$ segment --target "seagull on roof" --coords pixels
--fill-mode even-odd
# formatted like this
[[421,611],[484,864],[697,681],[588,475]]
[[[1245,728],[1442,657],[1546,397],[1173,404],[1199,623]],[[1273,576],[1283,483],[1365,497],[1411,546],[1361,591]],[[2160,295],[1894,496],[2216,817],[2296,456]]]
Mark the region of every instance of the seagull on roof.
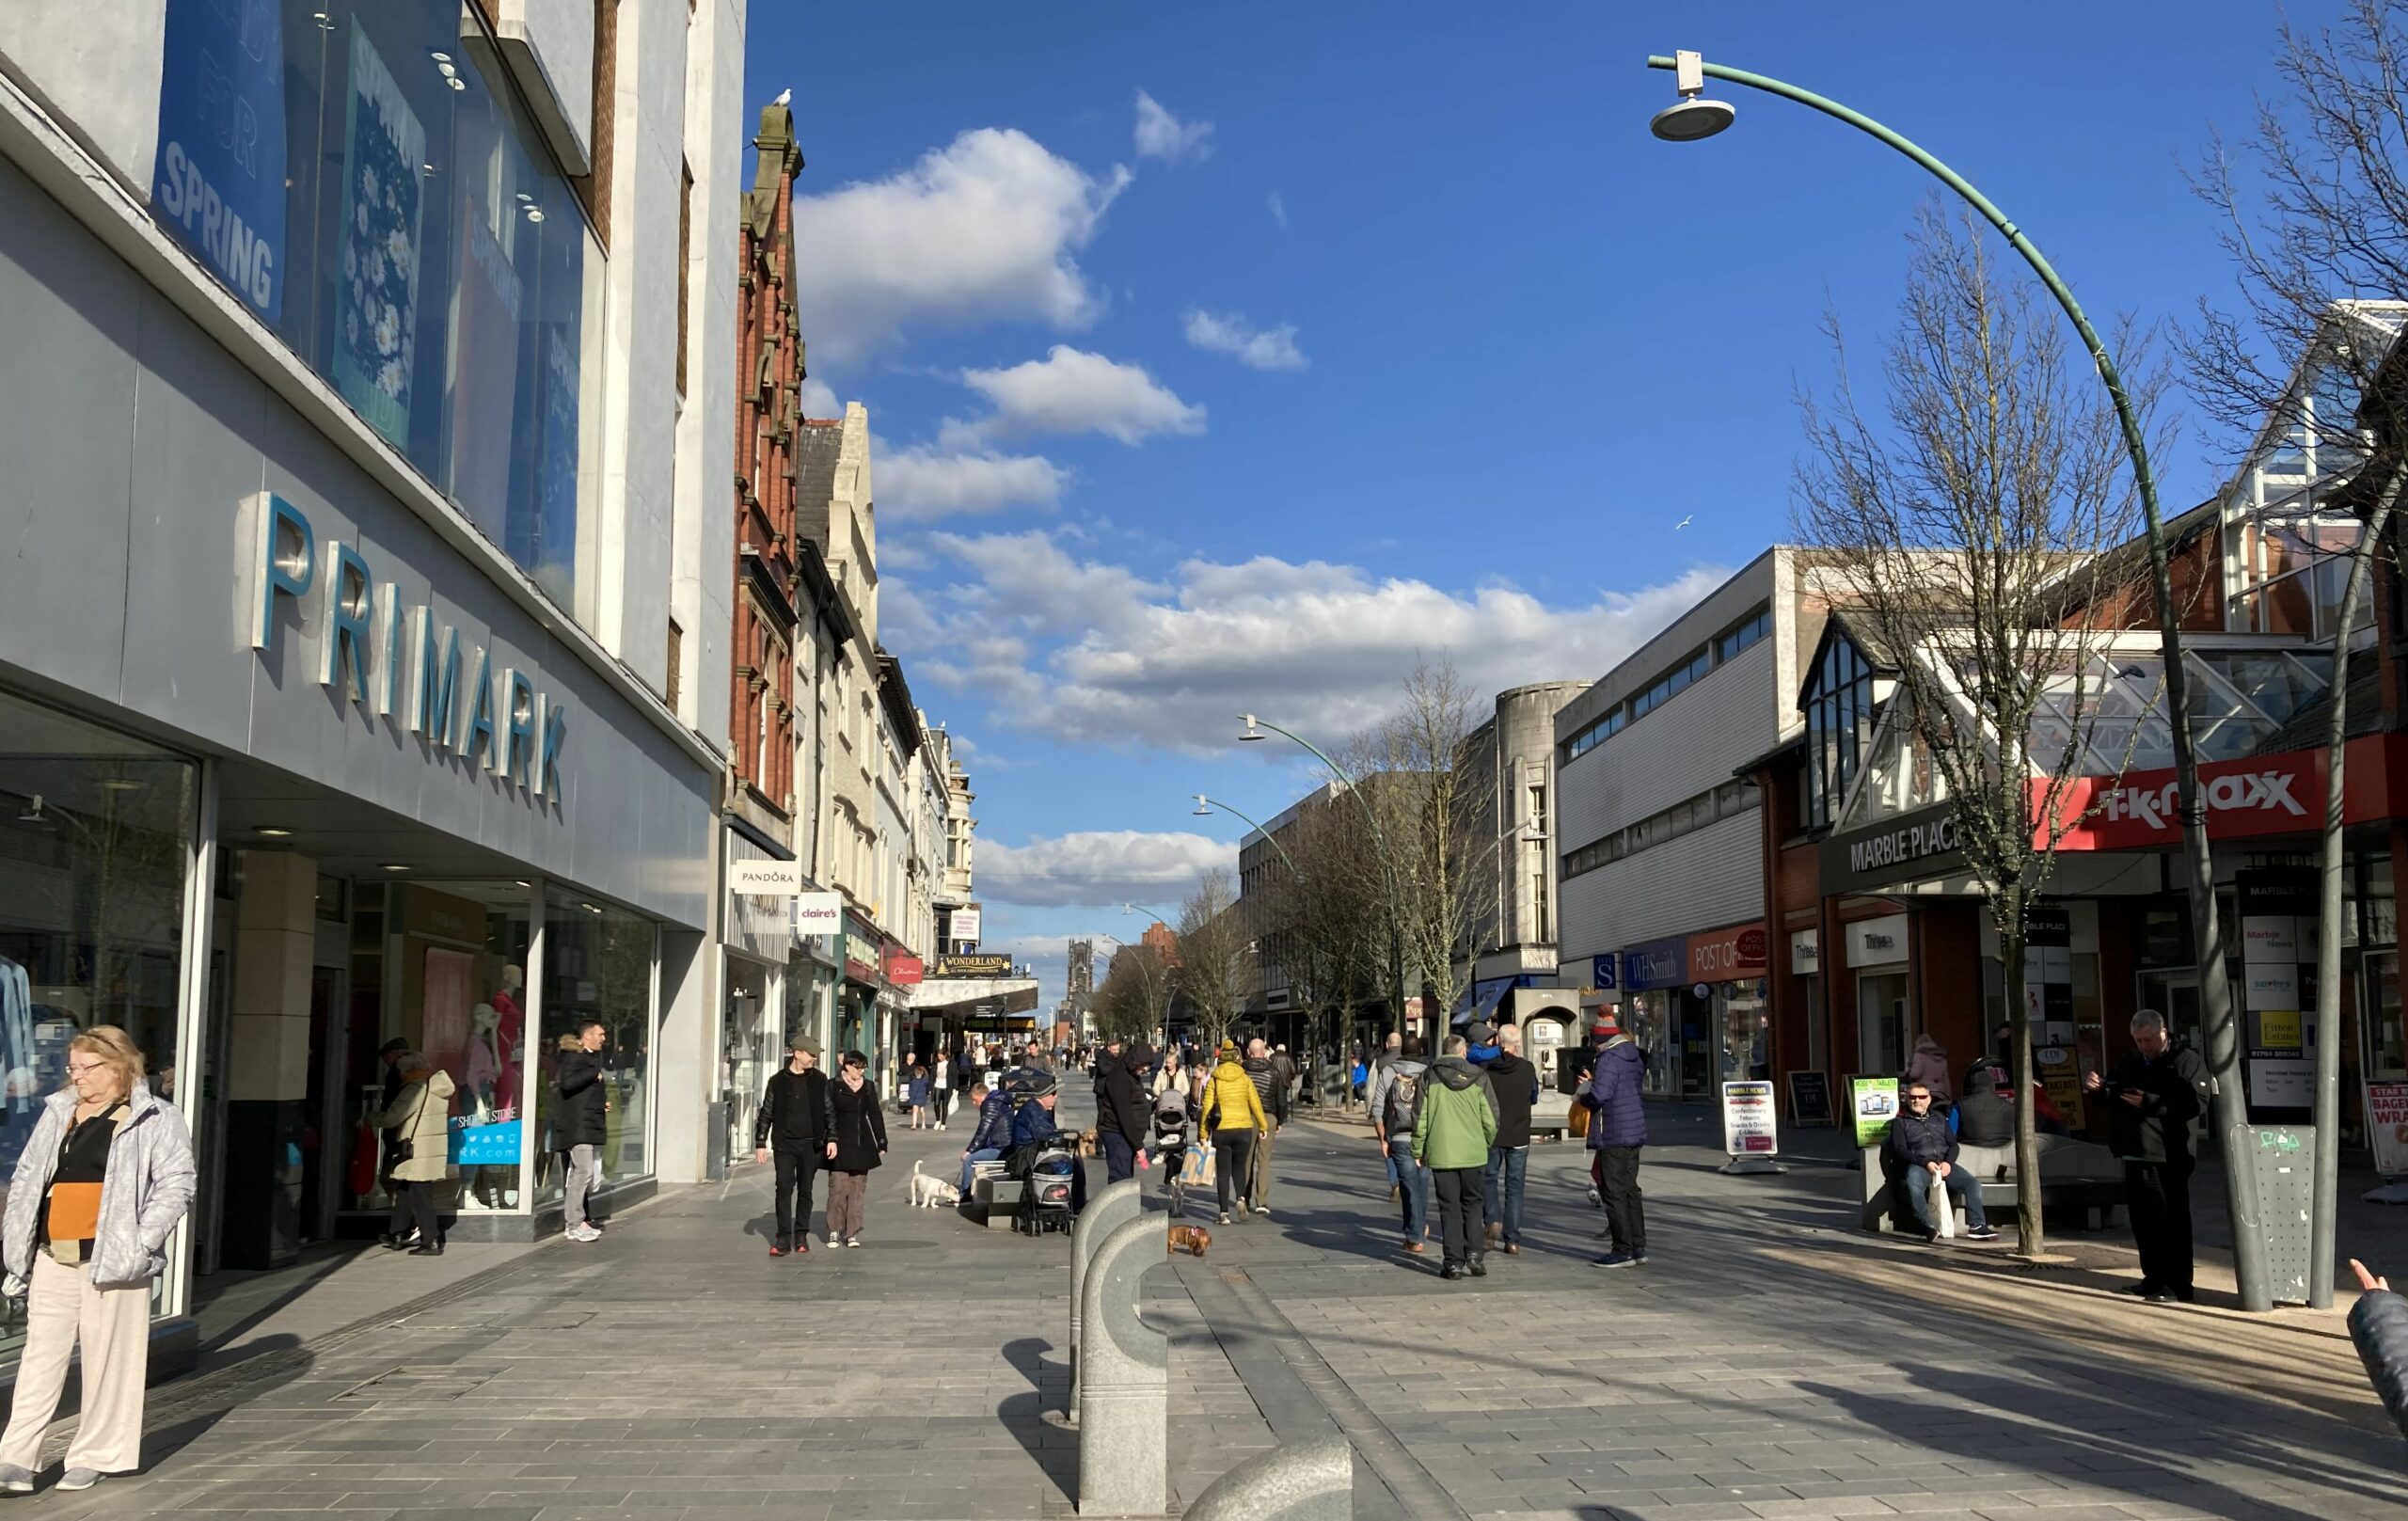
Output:
[[1676,531],[1687,528],[1693,519],[1693,515],[1687,515],[1675,526]]
[[772,103],[777,106],[782,107],[787,106],[791,103],[792,93],[791,87],[782,90],[774,100]]

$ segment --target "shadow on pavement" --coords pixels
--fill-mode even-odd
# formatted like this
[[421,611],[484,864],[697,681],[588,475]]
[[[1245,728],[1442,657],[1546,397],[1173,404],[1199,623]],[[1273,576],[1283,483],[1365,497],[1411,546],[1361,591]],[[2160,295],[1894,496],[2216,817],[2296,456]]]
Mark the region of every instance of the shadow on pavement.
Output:
[[998,1407],[998,1415],[1012,1436],[1038,1464],[1063,1500],[1073,1498],[1077,1452],[1075,1434],[1067,1445],[1061,1440],[1065,1428],[1056,1428],[1044,1418],[1050,1406],[1059,1402],[1047,1398],[1047,1375],[1050,1370],[1066,1389],[1069,1371],[1065,1361],[1048,1362],[1045,1354],[1055,1349],[1050,1340],[1032,1337],[1007,1341],[1001,1350],[1005,1361],[1027,1379],[1031,1386],[1027,1392],[1006,1396]]

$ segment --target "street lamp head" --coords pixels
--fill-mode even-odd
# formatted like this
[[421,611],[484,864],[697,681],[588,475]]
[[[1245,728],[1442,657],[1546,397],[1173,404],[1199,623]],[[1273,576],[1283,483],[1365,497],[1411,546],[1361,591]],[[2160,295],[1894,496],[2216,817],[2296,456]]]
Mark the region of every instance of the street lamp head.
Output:
[[1195,796],[1196,805],[1194,811],[1196,816],[1208,816],[1212,811],[1208,803],[1207,795],[1198,794]]
[[1241,715],[1245,730],[1239,737],[1241,742],[1254,742],[1263,740],[1266,737],[1259,728],[1256,717],[1251,714]]
[[1650,119],[1650,131],[1658,139],[1673,142],[1698,141],[1717,135],[1732,125],[1736,110],[1727,103],[1703,98],[1703,78],[1702,55],[1694,51],[1682,51],[1675,54],[1676,89],[1680,99]]

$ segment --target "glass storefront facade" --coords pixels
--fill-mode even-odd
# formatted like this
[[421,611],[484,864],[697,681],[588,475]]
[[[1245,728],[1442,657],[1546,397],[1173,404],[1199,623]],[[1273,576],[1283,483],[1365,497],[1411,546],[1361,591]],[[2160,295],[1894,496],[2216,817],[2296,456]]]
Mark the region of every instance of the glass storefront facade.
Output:
[[405,1038],[454,1082],[451,1157],[460,1178],[458,1207],[463,1212],[515,1210],[521,1206],[529,965],[531,946],[532,890],[516,881],[401,884],[388,890],[386,974],[389,1005],[399,1016],[387,1022],[386,1037]]
[[[197,826],[198,768],[195,762],[52,709],[0,693],[0,1203],[46,1099],[65,1084],[68,1041],[79,1031],[105,1023],[125,1029],[144,1054],[153,1093],[172,1103],[185,1100],[178,1083],[190,870]],[[23,1339],[24,1300],[0,1300],[0,1360],[13,1358]],[[180,1286],[163,1279],[153,1311],[172,1309]]]
[[578,198],[517,96],[476,7],[452,0],[168,0],[152,216],[486,534],[579,621],[593,624],[594,494],[604,259]]
[[[608,1187],[649,1173],[650,1055],[657,1030],[657,929],[651,920],[554,888],[545,898],[543,1043],[551,1074],[565,1045],[574,1045],[586,1024],[599,1022],[604,1032],[601,1053],[607,1086],[607,1137],[601,1154],[601,1186]],[[564,1193],[565,1168],[548,1133],[544,1144],[552,1163],[540,1182],[538,1203],[557,1202]],[[538,1131],[546,1129],[554,1097],[548,1081],[538,1090]]]
[[1651,1097],[1670,1097],[1679,1092],[1680,1050],[1672,1023],[1671,1006],[1675,995],[1669,990],[1653,990],[1629,994],[1624,1011],[1624,1026],[1646,1057],[1644,1093]]

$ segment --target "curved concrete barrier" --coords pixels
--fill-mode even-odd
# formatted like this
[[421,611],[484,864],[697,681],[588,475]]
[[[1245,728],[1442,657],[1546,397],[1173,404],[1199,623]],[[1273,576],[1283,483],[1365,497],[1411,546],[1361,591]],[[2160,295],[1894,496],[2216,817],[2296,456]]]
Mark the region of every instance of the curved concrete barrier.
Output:
[[1262,1459],[1225,1473],[1183,1511],[1184,1521],[1350,1521],[1353,1512],[1354,1449],[1344,1437],[1335,1437],[1282,1447]]
[[1164,1222],[1141,1217],[1125,1221],[1096,1243],[1082,1285],[1082,1339],[1079,1351],[1079,1513],[1143,1518],[1165,1515],[1168,1502],[1168,1339],[1139,1318],[1139,1284],[1145,1270],[1166,1261]]
[[1069,1355],[1072,1375],[1066,1419],[1074,1426],[1079,1418],[1079,1402],[1084,1287],[1091,1257],[1103,1239],[1120,1225],[1143,1214],[1142,1185],[1133,1178],[1109,1185],[1090,1201],[1074,1225],[1070,1252],[1070,1293]]

